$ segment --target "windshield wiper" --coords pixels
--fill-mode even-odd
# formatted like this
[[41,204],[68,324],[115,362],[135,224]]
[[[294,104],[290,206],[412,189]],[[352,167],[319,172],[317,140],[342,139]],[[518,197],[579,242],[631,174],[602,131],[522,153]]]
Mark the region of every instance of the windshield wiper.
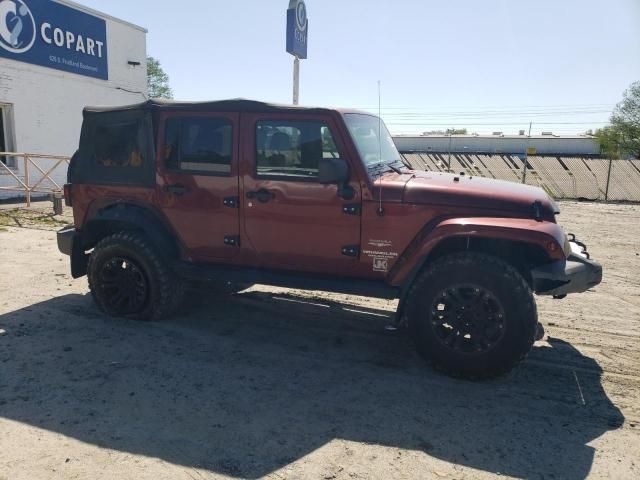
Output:
[[368,172],[379,175],[385,172],[392,171],[401,175],[403,172],[402,168],[405,168],[409,170],[413,170],[413,168],[405,163],[401,159],[398,159],[387,162],[383,162],[385,161],[375,163],[368,166]]
[[402,170],[396,166],[394,166],[395,160],[394,162],[386,164],[389,168],[390,168],[395,172],[399,174],[402,174]]
[[401,168],[405,168],[409,170],[414,170],[411,166],[406,163],[401,159],[397,159],[387,164],[388,166],[398,173],[403,173]]
[[367,169],[370,173],[377,174],[381,174],[392,170],[394,171],[396,170],[386,163],[382,162],[377,162],[377,163],[369,165]]

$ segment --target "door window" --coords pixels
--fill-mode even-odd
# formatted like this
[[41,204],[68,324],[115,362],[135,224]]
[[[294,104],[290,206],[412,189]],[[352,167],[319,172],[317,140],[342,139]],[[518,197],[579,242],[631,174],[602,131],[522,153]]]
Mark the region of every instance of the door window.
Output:
[[315,180],[318,175],[318,165],[321,158],[340,158],[339,154],[333,137],[327,125],[321,122],[313,121],[259,121],[256,125],[256,172],[258,177],[280,177],[293,180]]
[[205,172],[215,174],[230,174],[231,170],[232,150],[232,124],[228,119],[222,118],[198,117],[187,118],[186,117],[167,119],[165,127],[165,158],[167,169],[177,169],[182,171]]

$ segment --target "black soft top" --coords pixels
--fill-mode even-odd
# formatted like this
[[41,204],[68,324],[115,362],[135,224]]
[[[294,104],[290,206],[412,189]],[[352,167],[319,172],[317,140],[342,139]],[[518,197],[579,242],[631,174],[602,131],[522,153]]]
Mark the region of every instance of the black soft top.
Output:
[[225,100],[211,101],[188,102],[159,99],[151,99],[141,103],[121,106],[99,107],[84,107],[84,114],[115,112],[140,111],[209,111],[232,112],[242,112],[261,113],[301,111],[312,113],[324,113],[336,111],[332,109],[316,107],[305,107],[290,105],[269,103],[258,101],[238,98]]

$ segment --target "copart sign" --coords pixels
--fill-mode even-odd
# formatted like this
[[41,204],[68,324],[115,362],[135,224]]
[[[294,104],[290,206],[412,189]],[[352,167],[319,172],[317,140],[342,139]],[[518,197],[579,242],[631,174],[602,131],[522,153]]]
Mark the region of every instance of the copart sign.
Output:
[[106,80],[108,79],[108,66],[106,24],[105,20],[50,0],[0,0],[0,57]]
[[301,59],[307,59],[307,53],[308,31],[309,24],[306,7],[304,0],[290,0],[289,8],[287,11],[287,25],[286,48],[287,52]]

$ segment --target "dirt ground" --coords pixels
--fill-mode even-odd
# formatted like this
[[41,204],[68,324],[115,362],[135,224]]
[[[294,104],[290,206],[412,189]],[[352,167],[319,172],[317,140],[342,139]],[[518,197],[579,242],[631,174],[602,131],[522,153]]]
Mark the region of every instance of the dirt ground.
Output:
[[0,479],[106,479],[309,478],[313,479],[468,478],[640,478],[640,206],[564,202],[561,220],[569,231],[575,231],[605,268],[604,282],[591,292],[561,300],[539,299],[540,319],[546,330],[546,339],[537,343],[527,360],[506,378],[478,383],[454,380],[434,372],[420,360],[406,336],[384,332],[396,303],[341,295],[258,287],[234,296],[192,295],[182,316],[155,324],[109,319],[97,312],[87,294],[86,279],[71,280],[67,258],[57,252],[54,231],[61,218],[16,226],[5,207],[0,214],[0,330]]

